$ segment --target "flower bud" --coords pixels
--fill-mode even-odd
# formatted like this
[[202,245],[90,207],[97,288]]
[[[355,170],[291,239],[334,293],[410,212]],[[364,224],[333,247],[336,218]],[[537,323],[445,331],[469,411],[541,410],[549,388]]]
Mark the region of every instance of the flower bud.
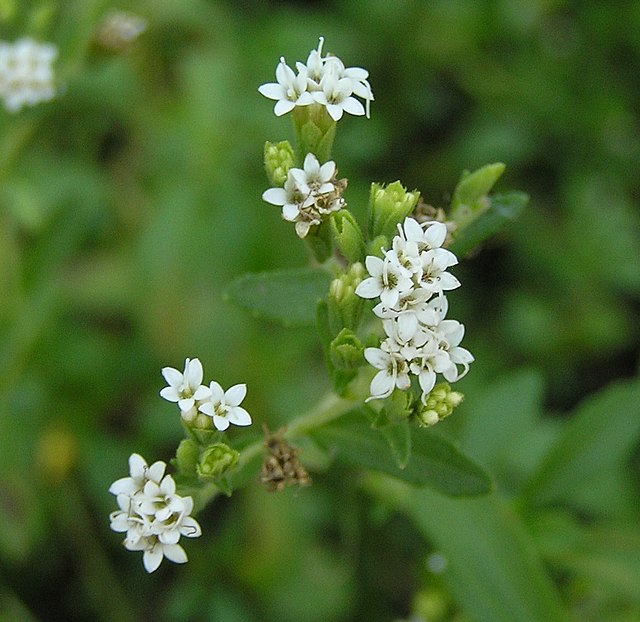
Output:
[[273,143],[266,141],[264,148],[264,161],[266,173],[270,183],[277,187],[282,187],[286,181],[289,169],[294,166],[295,160],[293,149],[288,141],[282,141],[277,143]]
[[387,400],[384,407],[384,413],[390,423],[398,423],[409,418],[413,410],[413,399],[411,393],[406,391],[393,391],[391,395]]
[[351,213],[344,209],[332,214],[331,221],[334,237],[337,246],[342,255],[351,263],[363,260],[365,247],[362,233],[358,224]]
[[180,443],[176,451],[176,459],[175,464],[180,474],[191,476],[195,476],[200,450],[198,444],[191,439],[183,439]]
[[237,463],[239,458],[239,452],[222,443],[215,443],[203,451],[196,467],[198,477],[202,480],[215,480],[220,477]]
[[364,267],[359,263],[354,263],[346,272],[331,282],[327,299],[328,304],[329,322],[333,335],[337,335],[344,327],[354,330],[358,327],[365,300],[355,294],[355,289],[365,276]]
[[413,211],[417,204],[420,195],[419,191],[408,192],[398,180],[386,186],[376,183],[372,183],[370,194],[370,233],[372,238],[382,235],[392,238],[396,233],[396,226]]
[[364,347],[356,335],[349,329],[343,328],[335,339],[331,342],[330,349],[330,354],[331,360],[334,366],[339,369],[354,369],[360,366],[364,363]]
[[452,414],[453,410],[461,403],[464,397],[462,393],[456,391],[452,391],[449,383],[438,383],[422,402],[417,413],[418,423],[425,427],[429,427],[437,423]]

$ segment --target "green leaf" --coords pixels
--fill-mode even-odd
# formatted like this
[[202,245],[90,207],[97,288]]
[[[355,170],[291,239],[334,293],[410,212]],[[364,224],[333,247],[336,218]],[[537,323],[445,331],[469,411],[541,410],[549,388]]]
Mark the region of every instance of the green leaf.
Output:
[[493,236],[505,226],[518,218],[528,201],[528,195],[521,192],[511,192],[504,194],[492,195],[488,209],[466,225],[455,231],[453,243],[448,248],[458,256],[463,256],[474,250],[483,242]]
[[449,589],[469,620],[476,622],[568,622],[569,618],[551,581],[546,573],[532,541],[518,517],[495,494],[479,499],[450,499],[427,489],[418,490],[387,478],[371,478],[366,487],[385,503],[392,502],[409,516],[446,564],[438,577]]
[[589,487],[592,480],[601,473],[610,473],[623,467],[624,462],[631,454],[640,436],[640,382],[635,380],[611,385],[583,402],[566,424],[562,435],[550,450],[526,489],[524,497],[529,503],[544,504],[564,499]]
[[379,432],[383,435],[388,444],[397,467],[404,470],[408,464],[411,457],[412,449],[412,431],[408,419],[398,423],[391,423],[377,428]]
[[496,163],[486,165],[471,173],[468,171],[464,171],[454,191],[452,202],[452,208],[451,215],[454,220],[459,220],[459,216],[465,217],[460,212],[466,210],[471,214],[476,211],[483,209],[482,200],[488,193],[504,171],[505,167],[504,163]]
[[330,275],[321,269],[309,268],[294,269],[243,275],[233,281],[225,290],[225,300],[231,301],[257,317],[280,322],[286,326],[294,326],[313,325],[316,317],[316,306],[319,299],[323,298],[329,288]]
[[320,445],[337,454],[338,459],[353,465],[383,472],[418,486],[429,486],[451,496],[475,495],[487,494],[491,489],[492,483],[486,472],[463,453],[447,439],[430,430],[414,430],[412,437],[412,451],[404,469],[398,468],[397,457],[404,458],[399,443],[395,458],[387,439],[379,430],[372,429],[361,409],[357,409],[341,417],[338,421],[313,432],[312,436]]

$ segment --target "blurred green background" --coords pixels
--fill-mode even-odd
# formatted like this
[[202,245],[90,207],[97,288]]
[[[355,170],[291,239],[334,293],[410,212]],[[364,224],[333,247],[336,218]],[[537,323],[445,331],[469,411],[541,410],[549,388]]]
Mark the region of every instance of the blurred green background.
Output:
[[[308,255],[278,211],[259,199],[267,185],[262,168],[262,143],[293,137],[288,118],[276,118],[256,87],[272,80],[278,58],[304,61],[320,35],[345,64],[366,67],[375,96],[371,119],[346,118],[339,124],[333,159],[349,182],[346,198],[355,214],[364,215],[369,182],[400,180],[434,205],[445,206],[462,170],[501,160],[508,167],[496,190],[522,189],[532,196],[523,218],[455,270],[464,286],[451,296],[451,315],[466,324],[465,344],[477,359],[461,386],[467,400],[443,429],[496,475],[499,500],[519,523],[574,620],[636,620],[640,618],[640,415],[637,398],[640,280],[640,125],[640,3],[489,0],[290,2],[179,0],[1,2],[1,37],[9,42],[26,35],[58,45],[59,98],[13,115],[0,112],[0,619],[285,621],[496,620],[436,566],[443,540],[376,493],[359,474],[339,467],[313,475],[313,487],[272,495],[256,484],[211,505],[199,517],[205,536],[185,544],[191,563],[178,567],[166,562],[152,577],[144,573],[139,555],[125,552],[107,520],[116,503],[106,488],[125,473],[127,456],[136,450],[150,460],[171,458],[182,431],[173,407],[159,399],[162,366],[181,367],[185,357],[200,357],[207,378],[250,387],[245,404],[257,424],[276,428],[303,411],[329,388],[313,329],[287,329],[255,320],[223,301],[223,287],[243,272],[304,265]],[[96,27],[110,9],[127,9],[146,19],[147,29],[136,42],[116,53],[95,43]],[[560,463],[567,458],[582,471],[562,481]],[[450,500],[437,511],[457,512]]]

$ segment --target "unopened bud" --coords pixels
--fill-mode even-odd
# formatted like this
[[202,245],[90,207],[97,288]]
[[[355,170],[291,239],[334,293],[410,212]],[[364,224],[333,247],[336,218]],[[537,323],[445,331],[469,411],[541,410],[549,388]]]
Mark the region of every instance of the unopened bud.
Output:
[[196,472],[196,467],[198,462],[200,449],[197,443],[191,439],[183,439],[178,446],[176,453],[176,461],[175,463],[178,470],[182,475],[194,476]]
[[346,272],[335,279],[331,282],[327,299],[330,325],[333,335],[337,335],[344,327],[354,330],[358,327],[360,320],[364,303],[363,299],[355,294],[355,289],[365,276],[364,267],[359,263],[354,263]]
[[289,169],[293,167],[295,159],[293,149],[288,141],[282,141],[277,143],[273,143],[266,141],[264,148],[264,161],[266,173],[269,180],[275,187],[282,187],[286,181]]
[[420,195],[419,191],[408,192],[398,180],[386,186],[376,183],[372,183],[370,194],[370,233],[372,238],[382,235],[392,238],[396,233],[397,224],[410,214],[416,206]]
[[331,360],[334,366],[339,369],[354,369],[360,366],[364,363],[364,347],[356,335],[349,329],[343,328],[335,339],[331,342],[330,351]]
[[453,391],[448,383],[438,383],[429,394],[423,397],[422,401],[417,414],[418,422],[421,426],[429,427],[451,415],[453,411],[462,401],[464,396],[461,392]]
[[239,452],[222,443],[215,443],[202,452],[196,468],[198,476],[201,480],[215,480],[219,478],[237,463],[239,458]]
[[335,242],[342,255],[351,263],[362,261],[364,257],[364,251],[365,249],[363,236],[359,226],[350,212],[344,209],[332,214],[331,221]]

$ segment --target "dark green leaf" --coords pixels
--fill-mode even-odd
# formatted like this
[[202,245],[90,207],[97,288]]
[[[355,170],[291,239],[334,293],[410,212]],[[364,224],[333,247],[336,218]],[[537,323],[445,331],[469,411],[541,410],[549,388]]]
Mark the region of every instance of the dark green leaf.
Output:
[[397,467],[401,469],[405,469],[411,457],[412,449],[412,431],[408,420],[397,423],[392,423],[378,428],[379,432],[383,435],[388,444]]
[[490,204],[487,210],[466,225],[455,232],[453,242],[448,248],[458,256],[463,256],[475,249],[483,242],[493,236],[506,225],[516,219],[525,207],[529,196],[521,192],[511,192],[506,194],[494,195],[490,198]]
[[564,432],[549,452],[527,488],[525,496],[528,500],[538,503],[549,503],[579,492],[601,473],[610,473],[622,467],[625,459],[629,457],[640,436],[640,381],[613,384],[582,403],[565,427]]
[[258,317],[281,322],[286,326],[314,325],[317,303],[327,292],[331,276],[323,270],[311,268],[295,269],[244,275],[235,280],[226,288],[225,299],[229,300]]
[[545,571],[534,545],[519,519],[495,494],[479,499],[451,499],[424,488],[419,490],[390,479],[372,480],[367,485],[385,504],[393,501],[412,519],[440,556],[443,567],[439,574],[468,618],[474,622],[568,622],[569,618],[563,607],[557,592]]
[[461,452],[458,448],[449,441],[431,430],[413,430],[411,456],[403,470],[397,466],[397,457],[402,455],[399,445],[396,458],[389,447],[389,442],[380,431],[371,428],[365,415],[358,409],[349,413],[334,423],[314,431],[311,436],[322,446],[337,453],[337,458],[353,465],[383,472],[418,486],[429,486],[451,496],[488,494],[492,486],[490,478],[484,470]]

